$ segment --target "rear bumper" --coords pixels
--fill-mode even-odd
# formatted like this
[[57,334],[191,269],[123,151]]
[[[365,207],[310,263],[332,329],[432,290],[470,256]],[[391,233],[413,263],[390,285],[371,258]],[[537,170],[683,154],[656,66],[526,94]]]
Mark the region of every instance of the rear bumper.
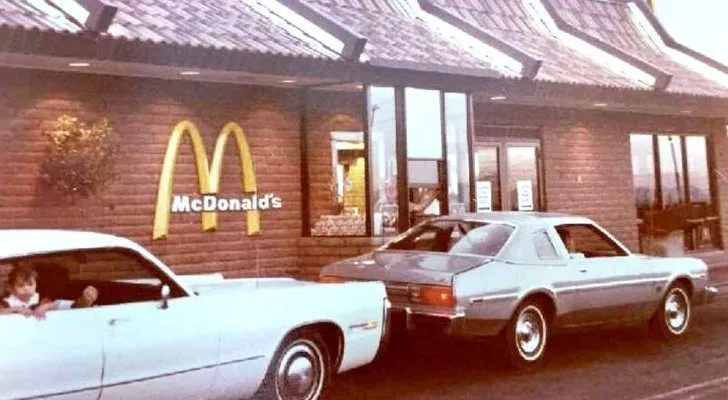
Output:
[[717,296],[719,292],[717,288],[713,286],[705,286],[700,292],[695,295],[697,295],[694,300],[695,305],[709,304],[715,301],[715,297]]
[[475,320],[466,318],[465,312],[461,310],[435,311],[423,310],[407,306],[400,307],[393,306],[390,318],[390,331],[398,334],[411,332],[419,335],[438,336],[472,337],[477,336],[488,336],[496,334],[506,321],[489,321]]

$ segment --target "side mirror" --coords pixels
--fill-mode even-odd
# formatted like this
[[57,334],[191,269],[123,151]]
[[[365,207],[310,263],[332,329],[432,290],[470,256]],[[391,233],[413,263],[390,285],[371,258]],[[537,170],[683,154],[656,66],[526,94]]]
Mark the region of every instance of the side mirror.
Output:
[[161,288],[160,299],[161,297],[161,302],[160,309],[167,309],[168,307],[168,300],[170,293],[170,289],[168,285],[163,285]]
[[584,254],[582,253],[569,253],[569,259],[572,260],[582,260],[586,258]]

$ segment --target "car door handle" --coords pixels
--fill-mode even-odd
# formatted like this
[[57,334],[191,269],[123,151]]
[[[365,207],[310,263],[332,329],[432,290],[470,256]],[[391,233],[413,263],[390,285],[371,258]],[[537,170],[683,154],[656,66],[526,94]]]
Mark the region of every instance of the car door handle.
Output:
[[112,327],[117,325],[123,322],[128,322],[129,320],[129,318],[112,318],[108,320],[108,325],[112,326]]
[[579,270],[580,273],[584,273],[588,272],[588,269],[584,268],[583,268]]

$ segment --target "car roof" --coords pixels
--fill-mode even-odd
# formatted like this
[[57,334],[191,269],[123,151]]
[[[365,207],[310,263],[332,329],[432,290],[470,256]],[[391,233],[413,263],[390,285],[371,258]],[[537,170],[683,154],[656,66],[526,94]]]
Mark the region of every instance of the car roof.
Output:
[[127,239],[109,234],[76,230],[15,229],[0,230],[0,259],[5,259],[25,256],[33,254],[41,254],[82,249],[90,249],[116,247],[135,248],[134,243]]
[[504,222],[516,225],[529,225],[535,223],[539,223],[548,222],[555,225],[569,223],[590,223],[594,222],[585,217],[565,213],[545,212],[500,211],[491,212],[469,213],[436,217],[432,220],[450,220],[454,219],[465,220],[470,220],[486,222]]

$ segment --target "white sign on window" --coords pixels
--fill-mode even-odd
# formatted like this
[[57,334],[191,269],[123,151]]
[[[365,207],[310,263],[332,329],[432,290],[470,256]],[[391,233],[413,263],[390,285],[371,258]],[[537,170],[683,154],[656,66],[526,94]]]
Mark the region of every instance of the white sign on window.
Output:
[[476,186],[477,212],[483,212],[492,211],[492,189],[490,181],[477,181]]
[[517,183],[518,211],[533,211],[534,209],[533,199],[532,182],[529,180],[518,180]]

